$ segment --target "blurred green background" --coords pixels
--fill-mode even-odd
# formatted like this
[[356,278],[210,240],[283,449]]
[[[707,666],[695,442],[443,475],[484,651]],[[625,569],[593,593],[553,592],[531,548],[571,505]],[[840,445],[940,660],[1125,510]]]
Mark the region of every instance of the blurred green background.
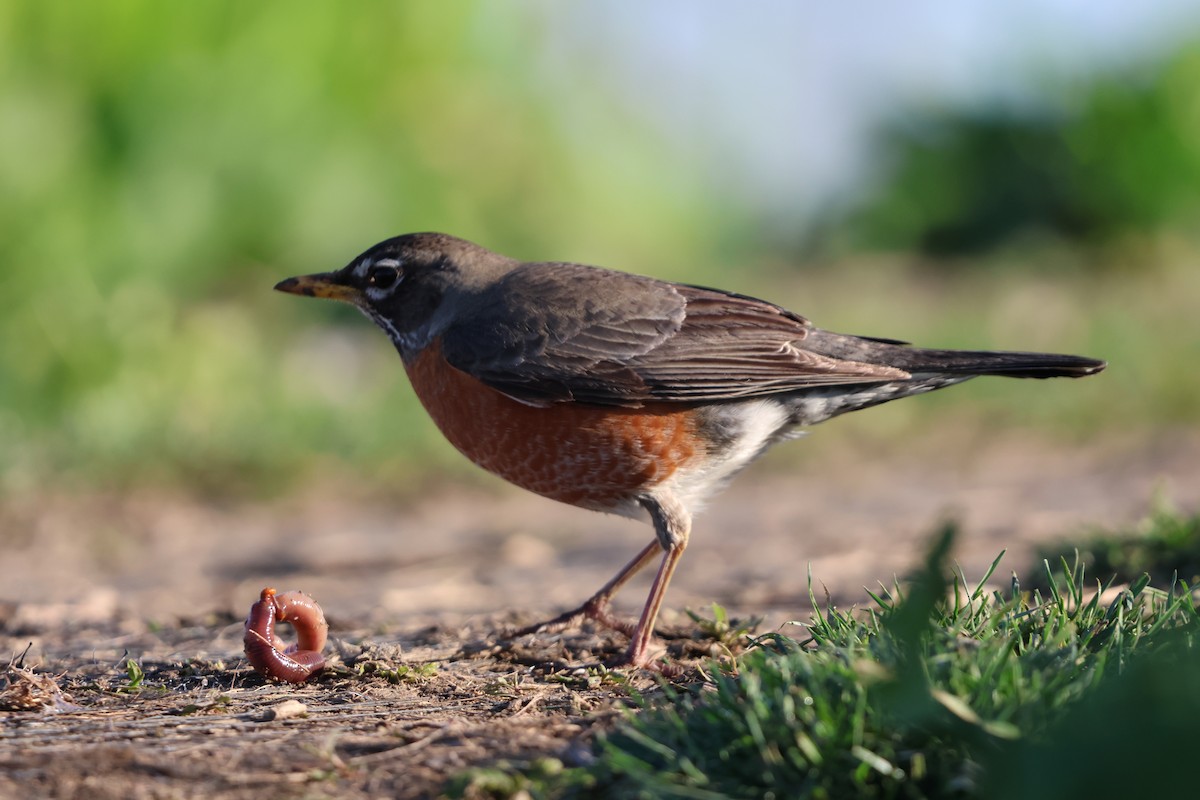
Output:
[[420,412],[387,339],[349,309],[273,294],[271,284],[285,276],[339,267],[373,242],[405,231],[444,230],[522,259],[574,260],[765,295],[834,329],[943,346],[1058,350],[1108,358],[1113,366],[1100,379],[1035,385],[994,381],[883,409],[824,428],[810,453],[853,435],[900,441],[940,426],[1078,437],[1191,427],[1200,421],[1200,237],[1200,37],[1185,3],[1088,11],[1066,0],[1007,11],[925,2],[869,20],[841,11],[768,6],[743,12],[718,4],[621,2],[585,8],[548,2],[172,3],[121,0],[105,3],[0,3],[0,492],[152,486],[255,496],[339,474],[375,490],[465,467]]

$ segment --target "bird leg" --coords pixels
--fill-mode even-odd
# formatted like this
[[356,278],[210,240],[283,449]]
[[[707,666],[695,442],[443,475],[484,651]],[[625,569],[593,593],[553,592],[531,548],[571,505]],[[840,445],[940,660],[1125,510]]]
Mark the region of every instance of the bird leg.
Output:
[[[639,500],[647,510],[655,527],[656,538],[583,605],[547,621],[515,631],[512,636],[521,636],[565,627],[586,618],[627,635],[631,641],[627,652],[614,662],[614,666],[626,665],[669,673],[670,667],[650,662],[649,647],[654,631],[654,625],[671,578],[687,545],[691,523],[690,514],[673,495],[661,494],[656,497],[647,495]],[[648,564],[660,550],[665,551],[638,622],[633,624],[618,619],[610,613],[611,599],[624,584]]]
[[619,619],[610,612],[611,599],[631,578],[648,565],[660,548],[657,538],[649,544],[596,593],[579,607],[546,621],[532,625],[514,632],[512,636],[520,636],[564,628],[583,619],[591,619],[604,626],[622,633],[632,638],[637,628],[635,623]]
[[629,649],[619,663],[638,668],[657,669],[668,672],[662,665],[651,664],[649,645],[654,632],[654,625],[671,578],[688,543],[691,521],[689,513],[673,495],[663,495],[657,498],[648,496],[642,499],[642,504],[649,512],[654,525],[658,543],[665,552],[637,625],[632,634]]

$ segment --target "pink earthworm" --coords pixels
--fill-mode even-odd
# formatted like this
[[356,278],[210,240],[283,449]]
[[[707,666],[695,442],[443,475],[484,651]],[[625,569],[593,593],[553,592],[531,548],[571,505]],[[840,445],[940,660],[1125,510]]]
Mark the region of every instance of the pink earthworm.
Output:
[[[321,609],[312,598],[296,590],[277,595],[275,588],[262,589],[259,601],[253,604],[245,624],[244,645],[245,654],[256,671],[270,679],[300,684],[325,667],[325,659],[321,652],[325,644],[328,627]],[[277,621],[291,624],[297,635],[297,643],[287,647],[274,631]]]

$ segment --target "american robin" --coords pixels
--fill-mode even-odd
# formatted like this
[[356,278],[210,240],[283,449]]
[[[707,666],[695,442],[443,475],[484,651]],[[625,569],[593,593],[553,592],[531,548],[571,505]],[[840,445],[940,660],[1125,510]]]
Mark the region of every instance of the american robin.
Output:
[[[649,645],[664,593],[688,541],[693,511],[768,447],[831,417],[985,375],[1025,378],[1081,377],[1102,371],[1103,361],[1070,355],[919,349],[896,340],[835,334],[780,306],[744,295],[570,263],[523,263],[446,234],[420,233],[396,237],[373,246],[339,271],[285,279],[274,288],[283,292],[350,302],[381,327],[396,346],[418,398],[446,438],[474,463],[525,489],[575,506],[650,520],[656,537],[584,605],[532,630],[588,617],[628,633],[632,639],[623,663],[653,668]],[[662,550],[662,560],[637,624],[623,624],[608,611],[614,594]]]

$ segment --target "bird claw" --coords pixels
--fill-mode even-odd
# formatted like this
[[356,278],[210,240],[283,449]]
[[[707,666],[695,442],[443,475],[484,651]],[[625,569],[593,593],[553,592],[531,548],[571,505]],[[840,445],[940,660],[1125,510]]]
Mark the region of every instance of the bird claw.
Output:
[[620,619],[611,613],[609,597],[594,596],[579,607],[548,620],[525,627],[513,632],[510,636],[515,637],[562,630],[585,619],[590,619],[603,626],[632,638],[636,630],[636,623]]
[[[609,597],[595,596],[579,607],[551,619],[522,628],[509,634],[509,638],[531,635],[563,630],[585,619],[589,619],[603,626],[623,634],[635,641],[636,623],[620,619],[611,613]],[[605,669],[639,669],[659,674],[668,679],[684,675],[683,669],[662,659],[652,659],[649,648],[643,647],[642,652],[635,652],[636,644],[632,640],[630,647],[620,655],[602,662]]]

